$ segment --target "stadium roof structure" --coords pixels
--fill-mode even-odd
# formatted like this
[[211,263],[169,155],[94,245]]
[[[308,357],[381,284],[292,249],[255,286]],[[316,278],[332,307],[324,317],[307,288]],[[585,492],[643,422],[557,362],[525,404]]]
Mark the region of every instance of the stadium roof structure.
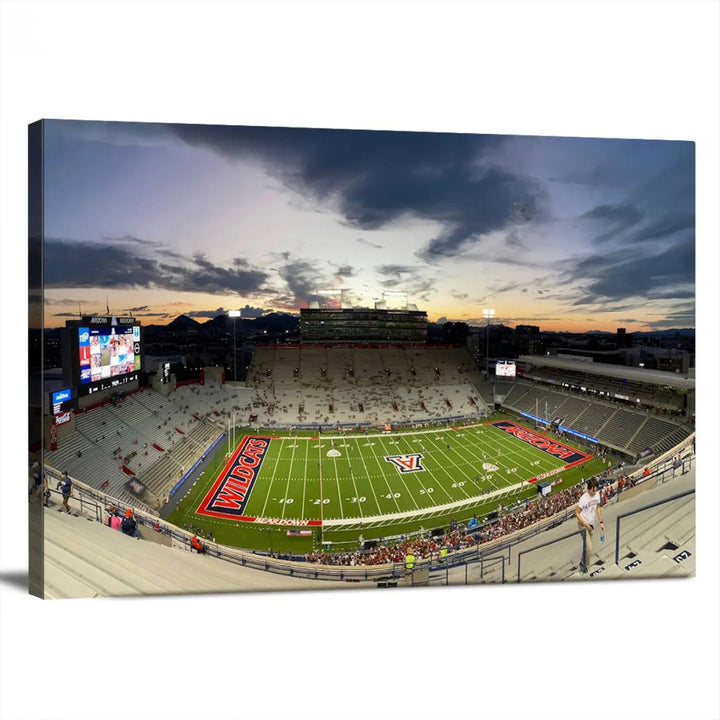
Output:
[[679,373],[660,371],[634,367],[560,358],[552,356],[535,356],[525,355],[519,357],[518,361],[538,366],[542,366],[575,371],[599,376],[631,380],[637,382],[666,386],[688,390],[695,390],[695,378]]

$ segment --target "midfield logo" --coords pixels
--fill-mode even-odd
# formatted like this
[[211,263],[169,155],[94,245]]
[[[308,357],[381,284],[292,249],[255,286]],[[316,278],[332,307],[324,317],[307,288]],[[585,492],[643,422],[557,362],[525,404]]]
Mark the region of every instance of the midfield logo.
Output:
[[385,460],[394,464],[398,470],[402,473],[417,472],[426,470],[421,463],[423,455],[419,453],[415,453],[413,454],[407,454],[391,456],[385,456]]

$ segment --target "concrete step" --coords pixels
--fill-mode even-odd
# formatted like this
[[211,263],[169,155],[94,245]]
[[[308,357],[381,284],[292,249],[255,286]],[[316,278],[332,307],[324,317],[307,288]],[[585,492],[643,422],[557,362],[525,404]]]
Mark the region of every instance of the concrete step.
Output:
[[626,547],[632,552],[637,554],[647,551],[659,551],[667,542],[666,534],[679,524],[686,526],[688,522],[694,523],[694,502],[691,507],[685,506],[676,510],[677,511],[665,517],[653,527],[648,529],[641,534],[635,537],[629,542],[626,543]]

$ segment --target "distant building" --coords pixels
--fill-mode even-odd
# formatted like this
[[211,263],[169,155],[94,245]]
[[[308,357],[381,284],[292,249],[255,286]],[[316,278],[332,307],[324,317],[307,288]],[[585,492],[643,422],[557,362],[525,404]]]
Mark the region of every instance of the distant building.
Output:
[[623,348],[628,348],[632,347],[632,334],[626,334],[626,328],[617,328],[616,333],[616,344],[618,349]]
[[427,315],[426,311],[359,308],[355,309],[343,308],[324,308],[314,307],[300,310],[300,334],[302,343],[363,343],[367,342],[425,344],[427,337]]

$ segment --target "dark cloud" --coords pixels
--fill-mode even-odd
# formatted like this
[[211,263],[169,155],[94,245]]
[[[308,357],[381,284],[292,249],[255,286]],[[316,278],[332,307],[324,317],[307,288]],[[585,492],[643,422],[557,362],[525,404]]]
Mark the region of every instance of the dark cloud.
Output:
[[312,263],[304,260],[291,260],[290,253],[286,252],[281,255],[286,262],[277,268],[278,275],[285,283],[289,292],[279,295],[279,304],[287,308],[297,308],[307,303],[325,284],[324,277]]
[[181,292],[206,292],[244,295],[257,292],[264,288],[269,275],[263,270],[246,267],[226,267],[215,265],[199,252],[192,259],[173,254],[180,261],[172,264],[159,261],[156,257],[139,255],[136,246],[117,241],[113,244],[47,239],[44,246],[45,275],[44,280],[45,287],[97,287],[123,289],[138,288],[157,288]]
[[435,288],[435,276],[418,267],[394,264],[388,264],[376,267],[376,272],[385,278],[380,280],[379,284],[382,288],[399,290],[407,293],[409,298],[415,298],[428,302],[430,297],[429,293]]
[[593,221],[602,228],[602,232],[594,237],[594,242],[600,244],[610,240],[629,245],[648,241],[671,240],[676,234],[694,230],[695,222],[694,212],[684,207],[685,203],[671,203],[669,212],[667,207],[657,208],[652,212],[654,216],[642,225],[637,227],[646,217],[646,213],[633,206],[615,206],[605,205],[599,206],[581,216],[581,220]]
[[196,310],[183,313],[187,316],[193,318],[201,318],[212,319],[219,316],[223,315],[227,315],[228,311],[221,307],[220,307],[215,310]]
[[158,312],[140,312],[134,313],[134,317],[138,318],[141,317],[151,317],[162,318],[169,317],[167,312],[156,311]]
[[382,275],[389,276],[399,279],[404,275],[411,275],[415,273],[417,269],[411,266],[391,264],[386,265],[377,266],[377,272]]
[[159,243],[146,240],[127,234],[122,236],[103,236],[102,240],[107,242],[118,243],[116,242],[125,243],[134,243],[149,246],[159,246]]
[[511,282],[496,288],[492,288],[492,292],[497,294],[511,291],[520,287],[521,287],[521,284],[517,282]]
[[162,257],[166,257],[174,259],[183,259],[183,255],[177,252],[170,250],[166,248],[157,248],[155,251],[156,254]]
[[593,279],[586,284],[586,294],[575,300],[574,305],[593,304],[607,300],[621,300],[634,297],[657,298],[680,298],[693,296],[695,284],[695,247],[693,235],[687,235],[684,239],[663,250],[630,253],[627,248],[608,253],[593,255],[578,262],[571,274],[575,279],[584,280],[589,277]]
[[122,311],[124,312],[133,313],[138,313],[146,311],[150,308],[146,305],[142,306],[130,308],[126,308]]
[[669,214],[664,216],[640,229],[632,235],[632,240],[639,242],[669,238],[677,233],[690,230],[694,232],[695,224],[695,219],[694,214],[681,212]]
[[245,318],[256,318],[261,316],[268,312],[268,310],[263,308],[253,307],[247,304],[241,309],[241,316]]
[[615,206],[604,204],[596,207],[582,215],[579,219],[593,222],[593,227],[598,227],[601,231],[592,239],[597,245],[613,240],[621,240],[624,232],[642,221],[644,213],[637,208],[629,205]]
[[605,204],[596,207],[580,216],[582,219],[597,220],[609,222],[615,224],[630,225],[635,224],[641,220],[644,215],[637,208],[629,206],[613,206]]
[[382,245],[376,244],[364,239],[365,238],[357,238],[357,242],[372,248],[378,249],[382,249],[383,247]]
[[[651,328],[655,330],[660,330],[676,328],[684,328],[695,327],[696,318],[695,313],[695,303],[688,305],[680,306],[673,311],[666,313],[664,317],[660,319],[648,322]],[[641,320],[638,324],[644,324]]]
[[348,264],[338,265],[330,261],[327,261],[328,265],[334,268],[333,273],[336,278],[346,278],[353,277],[357,274],[354,267]]
[[476,241],[480,235],[502,227],[512,219],[530,220],[536,215],[543,193],[539,184],[531,178],[494,167],[479,165],[478,161],[488,149],[497,147],[501,140],[498,136],[459,134],[245,127],[176,125],[168,127],[189,145],[207,147],[229,158],[261,157],[270,173],[304,197],[337,205],[347,224],[372,231],[408,215],[439,222],[444,229],[417,254],[425,260],[452,257]]
[[80,303],[86,304],[89,301],[85,299],[69,298],[55,299],[49,298],[45,298],[45,304],[49,306],[52,305],[72,305],[76,306]]

